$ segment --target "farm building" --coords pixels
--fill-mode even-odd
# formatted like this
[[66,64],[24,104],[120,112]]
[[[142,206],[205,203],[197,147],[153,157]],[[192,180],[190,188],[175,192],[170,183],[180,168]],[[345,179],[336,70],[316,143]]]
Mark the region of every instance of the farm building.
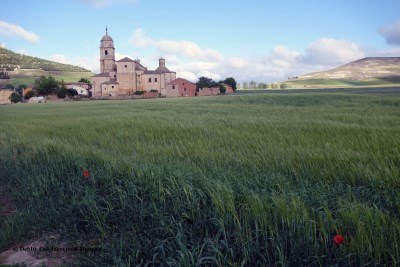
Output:
[[171,97],[188,96],[193,97],[191,96],[196,96],[196,84],[193,83],[185,79],[179,78],[168,83],[165,87],[165,91],[163,96]]
[[76,82],[74,83],[65,83],[65,86],[69,89],[73,89],[77,91],[79,96],[89,96],[89,85],[86,83],[80,82]]
[[10,97],[13,92],[13,90],[5,89],[0,89],[0,104],[10,104],[11,102]]

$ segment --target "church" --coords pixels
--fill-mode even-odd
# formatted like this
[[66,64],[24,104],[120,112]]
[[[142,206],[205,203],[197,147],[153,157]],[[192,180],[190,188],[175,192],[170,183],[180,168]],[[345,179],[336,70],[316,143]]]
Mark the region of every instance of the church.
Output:
[[158,92],[161,96],[166,95],[166,87],[176,80],[176,72],[170,71],[165,64],[165,59],[161,58],[159,60],[159,67],[155,70],[149,70],[141,64],[139,59],[133,60],[126,57],[117,61],[115,59],[115,53],[114,42],[106,28],[106,33],[102,38],[100,44],[100,73],[91,77],[92,87],[92,97],[95,98],[109,97],[125,95],[133,95],[136,91],[153,92]]

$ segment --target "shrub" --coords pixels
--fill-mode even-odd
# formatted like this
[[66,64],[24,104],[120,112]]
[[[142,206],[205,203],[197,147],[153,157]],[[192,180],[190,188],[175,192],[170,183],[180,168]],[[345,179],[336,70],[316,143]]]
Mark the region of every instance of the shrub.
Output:
[[65,98],[67,94],[67,90],[65,88],[61,88],[59,89],[58,89],[57,93],[57,97],[60,98]]
[[36,95],[36,93],[32,90],[30,91],[29,91],[25,94],[24,98],[26,99],[30,99],[32,97]]
[[10,79],[10,77],[8,73],[6,72],[0,72],[0,79]]
[[58,94],[58,90],[60,87],[58,83],[55,79],[54,77],[48,76],[50,77],[41,76],[35,80],[35,89],[39,95],[50,95],[56,93]]
[[232,87],[232,88],[235,92],[237,89],[237,83],[235,79],[231,77],[227,78],[223,81],[223,82],[227,84]]
[[220,83],[219,86],[220,93],[224,94],[226,91],[226,89],[224,85]]
[[15,92],[13,92],[10,96],[10,98],[11,102],[16,103],[21,101],[22,100],[22,96],[19,94]]
[[92,85],[89,79],[82,77],[84,78],[82,78],[77,82],[82,82],[88,84],[91,89],[91,87]]
[[134,94],[137,95],[143,95],[144,93],[144,91],[142,90],[137,90],[137,92],[136,90]]

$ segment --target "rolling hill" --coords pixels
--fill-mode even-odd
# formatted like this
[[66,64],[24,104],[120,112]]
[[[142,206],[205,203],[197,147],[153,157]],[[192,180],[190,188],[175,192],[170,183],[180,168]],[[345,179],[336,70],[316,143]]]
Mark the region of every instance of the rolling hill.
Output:
[[79,67],[67,64],[64,64],[35,57],[25,55],[14,52],[5,48],[0,48],[0,69],[6,67],[7,71],[12,71],[16,69],[31,69],[49,71],[58,71],[79,72],[90,72],[89,70]]
[[400,86],[400,57],[369,57],[354,61],[340,67],[330,70],[312,73],[300,76],[296,79],[287,80],[286,82],[289,87],[307,88],[308,87],[315,88],[328,87],[332,88],[336,87],[381,86]]
[[51,76],[60,81],[63,80],[66,82],[75,82],[82,78],[88,78],[94,74],[90,71],[81,67],[51,61],[39,58],[16,53],[10,50],[0,47],[0,71],[5,68],[11,79],[0,79],[0,85],[11,84],[15,86],[22,84],[29,85],[33,83],[38,76]]

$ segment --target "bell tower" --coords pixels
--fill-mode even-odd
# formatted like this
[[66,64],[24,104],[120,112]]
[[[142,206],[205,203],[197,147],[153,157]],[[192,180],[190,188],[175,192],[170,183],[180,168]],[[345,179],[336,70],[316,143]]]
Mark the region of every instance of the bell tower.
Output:
[[106,34],[102,37],[100,45],[100,69],[101,73],[106,73],[111,72],[115,70],[115,50],[113,40],[108,34],[108,30],[106,26]]

